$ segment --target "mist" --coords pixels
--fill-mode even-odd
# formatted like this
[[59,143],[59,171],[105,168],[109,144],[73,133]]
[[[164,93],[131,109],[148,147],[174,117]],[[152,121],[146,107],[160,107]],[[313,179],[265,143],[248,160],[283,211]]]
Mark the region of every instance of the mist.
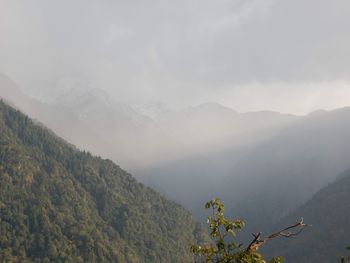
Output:
[[[152,0],[148,1],[134,0],[0,0],[0,180],[3,190],[0,195],[0,223],[5,236],[0,241],[0,259],[19,261],[96,260],[127,262],[187,262],[192,259],[188,243],[210,241],[198,222],[205,224],[208,214],[203,205],[216,196],[224,201],[227,219],[246,219],[247,225],[236,240],[252,244],[241,252],[251,254],[253,245],[264,244],[274,235],[267,235],[288,225],[299,216],[315,227],[289,242],[272,244],[267,253],[286,254],[288,262],[328,263],[343,253],[342,248],[348,247],[350,182],[350,0]],[[279,236],[296,236],[282,231]],[[251,233],[259,233],[251,243]]]
[[[3,84],[1,95],[70,142],[82,148],[112,159],[147,182],[159,185],[159,179],[154,179],[155,173],[164,176],[165,170],[192,170],[191,177],[197,174],[209,178],[221,178],[232,173],[232,160],[239,159],[251,150],[286,129],[302,116],[319,109],[329,110],[350,105],[349,67],[350,55],[349,17],[346,11],[350,6],[348,1],[233,1],[152,1],[147,4],[141,1],[51,1],[37,0],[29,2],[17,0],[2,0],[0,4],[0,73],[14,84]],[[214,177],[208,173],[209,165],[220,168]],[[187,164],[187,160],[196,160],[193,165]],[[171,197],[177,199],[177,193]]]
[[155,101],[161,101],[176,108],[198,105],[208,101],[215,101],[239,111],[271,110],[288,113],[305,114],[320,108],[331,109],[348,105],[350,100],[349,84],[350,38],[348,32],[350,21],[347,10],[350,6],[349,1],[255,1],[206,1],[152,1],[147,4],[141,1],[66,1],[51,1],[37,0],[29,2],[17,0],[2,0],[0,4],[0,72],[9,76],[26,92],[43,100],[49,100],[58,83],[68,77],[78,79],[92,87],[103,89],[120,102],[139,105]]

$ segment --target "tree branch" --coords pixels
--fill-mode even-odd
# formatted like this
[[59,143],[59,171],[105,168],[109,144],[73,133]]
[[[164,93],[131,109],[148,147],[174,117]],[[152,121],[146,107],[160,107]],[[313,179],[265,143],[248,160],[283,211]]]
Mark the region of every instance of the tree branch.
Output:
[[[262,246],[272,239],[275,238],[280,237],[291,238],[296,236],[300,234],[306,227],[311,226],[306,224],[305,225],[303,218],[301,218],[301,220],[297,223],[293,225],[287,227],[277,232],[271,234],[265,238],[261,239],[261,237],[262,233],[260,232],[256,234],[251,234],[255,237],[254,238],[250,243],[246,249],[247,252],[253,252],[257,250]],[[287,231],[290,230],[294,230],[296,229],[300,229],[297,231]]]

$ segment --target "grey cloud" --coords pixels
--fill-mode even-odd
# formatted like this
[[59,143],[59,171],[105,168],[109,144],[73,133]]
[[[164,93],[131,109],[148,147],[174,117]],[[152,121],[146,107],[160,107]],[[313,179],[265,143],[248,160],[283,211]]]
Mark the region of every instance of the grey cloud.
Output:
[[83,0],[44,1],[2,0],[0,4],[0,71],[11,76],[23,87],[34,88],[44,88],[53,86],[60,77],[70,75],[87,80],[93,84],[107,90],[122,100],[159,99],[169,101],[191,103],[210,97],[214,91],[227,93],[227,89],[239,89],[253,82],[263,83],[267,86],[273,82],[296,83],[295,88],[300,87],[300,83],[344,80],[349,82],[350,52],[350,18],[348,14],[350,2],[345,0],[283,0],[229,0],[129,1],[103,1]]

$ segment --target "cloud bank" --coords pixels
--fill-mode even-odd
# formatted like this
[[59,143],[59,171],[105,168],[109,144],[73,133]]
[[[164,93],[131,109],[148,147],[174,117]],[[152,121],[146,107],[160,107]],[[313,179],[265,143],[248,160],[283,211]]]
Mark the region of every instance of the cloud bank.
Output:
[[106,90],[119,100],[134,103],[141,103],[147,100],[161,100],[174,105],[186,105],[216,100],[239,110],[250,110],[269,109],[299,113],[319,108],[331,108],[350,104],[350,17],[348,13],[350,2],[345,0],[328,1],[324,0],[219,0],[137,1],[112,1],[74,0],[46,1],[0,0],[0,71],[12,77],[22,88],[33,91],[53,89],[62,77],[71,76],[85,80],[92,85]]

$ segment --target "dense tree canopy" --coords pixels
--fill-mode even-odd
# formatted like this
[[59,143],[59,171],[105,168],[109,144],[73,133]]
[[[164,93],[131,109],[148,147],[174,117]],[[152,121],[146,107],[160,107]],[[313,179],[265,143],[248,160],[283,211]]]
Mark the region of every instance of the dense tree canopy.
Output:
[[188,249],[190,244],[207,240],[207,236],[193,219],[191,215],[180,206],[167,200],[154,191],[139,183],[132,177],[112,162],[78,150],[31,120],[23,114],[0,101],[0,262],[7,262],[189,262],[193,261],[193,256]]

